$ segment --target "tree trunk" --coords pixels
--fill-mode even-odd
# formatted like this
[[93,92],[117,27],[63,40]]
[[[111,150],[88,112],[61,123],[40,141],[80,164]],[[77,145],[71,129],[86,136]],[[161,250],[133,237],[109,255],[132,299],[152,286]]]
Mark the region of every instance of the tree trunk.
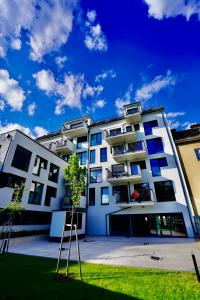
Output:
[[69,270],[69,265],[71,250],[72,235],[73,227],[73,223],[74,215],[75,211],[73,206],[72,205],[72,209],[71,222],[70,226],[69,241],[69,247],[68,251],[67,264],[66,271],[66,275],[68,278]]

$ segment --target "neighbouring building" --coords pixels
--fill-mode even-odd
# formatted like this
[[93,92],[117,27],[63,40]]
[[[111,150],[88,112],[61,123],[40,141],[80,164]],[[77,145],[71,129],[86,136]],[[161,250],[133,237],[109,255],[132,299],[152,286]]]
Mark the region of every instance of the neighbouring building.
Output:
[[[190,200],[189,196],[174,142],[162,108],[142,110],[140,102],[136,102],[125,106],[123,115],[100,121],[94,122],[91,117],[87,116],[64,123],[60,131],[38,138],[37,141],[50,150],[54,152],[67,162],[71,153],[78,153],[81,166],[86,166],[88,170],[86,198],[86,234],[91,235],[108,235],[180,237],[186,236],[190,237],[194,236],[193,212],[190,206]],[[63,224],[63,208],[53,213],[51,228],[51,237],[60,237]],[[65,198],[66,207],[70,207],[70,195],[66,185]]]
[[[64,168],[68,165],[66,161],[48,149],[18,130],[15,130],[0,134],[0,209],[4,208],[6,204],[12,201],[14,189],[19,187],[24,182],[24,186],[21,198],[21,203],[25,208],[25,210],[21,216],[17,216],[14,220],[12,229],[15,231],[41,231],[48,230],[50,227],[52,211],[60,210],[64,205],[64,199],[65,192],[63,176]],[[1,209],[0,214],[0,228],[7,219],[7,215]]]
[[195,217],[196,217],[197,225],[199,225],[199,235],[200,233],[200,124],[195,124],[197,125],[192,125],[190,129],[186,130],[178,131],[173,130],[173,137],[175,142],[182,167],[188,188]]

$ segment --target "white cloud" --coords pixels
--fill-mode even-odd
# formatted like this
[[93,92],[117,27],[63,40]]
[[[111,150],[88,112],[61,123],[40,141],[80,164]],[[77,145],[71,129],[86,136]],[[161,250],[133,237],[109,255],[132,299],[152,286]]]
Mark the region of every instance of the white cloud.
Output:
[[19,111],[22,109],[23,103],[25,99],[25,94],[23,89],[19,86],[18,81],[15,80],[11,78],[7,70],[1,69],[0,70],[0,95],[2,99],[1,101],[4,101],[4,107],[6,103],[8,105],[9,105],[13,111]]
[[86,110],[87,112],[88,113],[92,113],[90,112],[94,113],[96,110],[97,109],[101,109],[106,105],[106,101],[103,99],[99,99],[95,101],[90,105],[92,106],[88,106]]
[[64,67],[65,63],[67,60],[68,59],[67,56],[62,56],[64,57],[59,56],[55,58],[55,61],[59,68],[60,69],[62,69]]
[[18,39],[13,39],[11,42],[11,47],[16,50],[20,50],[21,48],[21,40],[17,38]]
[[39,126],[35,126],[33,130],[34,132],[34,136],[37,138],[41,136],[49,134],[48,133],[48,131],[44,128]]
[[42,90],[45,91],[46,95],[51,96],[49,95],[54,95],[59,98],[56,103],[55,113],[59,115],[64,113],[66,105],[72,108],[81,108],[81,94],[83,89],[84,83],[85,83],[83,74],[65,74],[64,77],[64,82],[56,81],[52,72],[48,70],[42,70],[37,73],[32,75],[36,80],[37,87]]
[[29,136],[34,139],[40,136],[48,134],[48,131],[42,127],[38,126],[35,126],[32,132],[31,129],[27,127],[25,127],[17,123],[9,123],[3,127],[1,123],[0,124],[0,134],[6,133],[6,132],[15,130],[17,129],[21,131],[25,134]]
[[100,94],[103,90],[104,89],[102,85],[99,85],[95,87],[93,87],[88,84],[86,84],[82,92],[82,95],[85,100],[89,95],[89,97],[93,97]]
[[86,34],[85,39],[84,41],[87,48],[92,51],[96,51],[105,52],[107,49],[107,41],[105,36],[102,31],[101,27],[102,26],[98,23],[95,24],[96,16],[96,11],[92,10],[94,11],[88,11],[87,16],[86,14],[87,20],[85,23],[86,27]]
[[49,70],[42,70],[38,72],[34,74],[33,73],[33,78],[37,79],[36,80],[36,84],[38,88],[46,92],[47,95],[52,92],[56,91],[57,87],[57,84],[54,78],[54,77],[53,73]]
[[173,17],[177,17],[175,16],[181,15],[183,16],[189,21],[192,15],[197,15],[199,19],[200,17],[200,2],[195,0],[186,0],[188,1],[182,0],[144,0],[148,6],[148,10],[149,16],[153,17],[159,20],[166,18]]
[[98,82],[99,82],[107,78],[115,78],[116,76],[116,72],[113,71],[115,70],[110,69],[105,71],[104,71],[96,76],[95,81]]
[[170,112],[166,114],[167,118],[173,118],[178,116],[182,116],[185,115],[185,112],[181,112],[183,111],[179,112]]
[[131,83],[128,88],[123,97],[118,97],[115,101],[115,106],[117,110],[118,115],[119,114],[123,113],[123,106],[128,104],[132,101],[131,100],[133,89],[133,87]]
[[176,79],[175,77],[171,75],[171,71],[168,71],[165,76],[161,75],[157,76],[149,83],[145,83],[141,88],[136,91],[136,100],[139,101],[146,101],[150,99],[153,95],[157,93],[161,90],[166,88],[170,86],[174,86],[176,83]]
[[5,108],[5,102],[2,100],[0,100],[0,111],[3,111]]
[[33,116],[35,113],[36,108],[37,106],[35,102],[31,103],[28,107],[28,114],[29,116]]
[[32,60],[40,62],[44,55],[60,48],[60,46],[66,43],[72,29],[73,21],[73,11],[77,4],[77,0],[70,0],[66,1],[58,0],[41,1],[35,0],[22,0],[18,1],[14,0],[8,1],[0,1],[0,56],[5,57],[8,47],[11,46],[15,49],[19,50],[20,46],[21,34],[22,29],[26,30],[30,46],[31,47],[30,56]]

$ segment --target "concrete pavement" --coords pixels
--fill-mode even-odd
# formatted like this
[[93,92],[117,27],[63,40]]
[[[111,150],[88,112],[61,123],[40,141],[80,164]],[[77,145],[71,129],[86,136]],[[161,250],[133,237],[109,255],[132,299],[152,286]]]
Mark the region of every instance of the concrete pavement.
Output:
[[[93,236],[80,240],[81,260],[87,262],[135,267],[153,268],[173,270],[184,271],[194,271],[191,255],[192,252],[196,255],[197,261],[200,269],[200,248],[197,241],[191,238],[141,238],[109,237],[99,237]],[[59,243],[50,242],[47,240],[38,240],[34,241],[28,241],[22,244],[11,245],[9,251],[15,253],[19,253],[29,255],[46,257],[57,258],[58,255]],[[77,261],[76,246],[75,240],[72,244],[71,259]],[[66,249],[62,251],[62,259],[66,258],[68,244],[66,243],[62,246]]]

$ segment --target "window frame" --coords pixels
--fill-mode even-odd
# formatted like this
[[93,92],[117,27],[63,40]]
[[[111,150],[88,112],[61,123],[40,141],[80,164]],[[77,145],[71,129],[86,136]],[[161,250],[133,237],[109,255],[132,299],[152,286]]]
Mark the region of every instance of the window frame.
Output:
[[[12,160],[11,165],[11,167],[13,167],[17,169],[28,173],[31,160],[32,154],[32,152],[24,147],[18,144],[17,143],[15,150]],[[25,160],[26,159],[27,159],[26,163],[22,169],[22,163],[19,163],[19,156],[21,157],[20,162]],[[23,156],[27,155],[27,157],[26,158]],[[21,150],[21,154],[20,152]],[[23,152],[25,153],[22,153]]]
[[[154,177],[158,176],[162,176],[161,173],[161,168],[167,167],[168,166],[168,162],[166,157],[162,157],[160,158],[150,159],[150,163],[152,175]],[[159,163],[157,164],[159,165],[155,166],[152,165],[154,160],[154,162],[156,161]],[[157,173],[156,174],[155,169],[153,172],[153,168],[157,168],[157,171],[159,168],[159,172]],[[161,161],[164,160],[165,160],[166,164],[162,165]]]
[[[96,151],[97,150],[93,149],[91,150],[90,150],[90,164],[95,164],[96,160]],[[92,157],[93,159],[92,161],[91,159]],[[91,155],[92,154],[93,152],[93,155]]]
[[[155,118],[155,120],[147,121],[148,122],[143,122],[143,124],[145,136],[148,136],[153,134],[153,128],[159,127],[158,126],[158,122]],[[149,128],[147,128],[147,124],[154,123],[152,122],[156,122],[156,125],[153,126],[149,126]]]
[[[97,146],[102,144],[102,132],[97,132],[99,133],[95,133],[91,134],[90,139],[90,146]],[[99,135],[100,139],[98,141],[98,137]],[[94,141],[93,139],[94,137]]]
[[[90,168],[90,183],[102,183],[103,181],[103,176],[102,167],[98,167],[96,168]],[[98,181],[98,175],[99,174],[95,175],[95,179],[97,180],[93,181],[91,179],[91,174],[94,170],[94,173],[96,171],[100,171],[101,175],[100,179],[101,177],[101,179],[102,180]]]
[[[172,180],[165,180],[163,181],[155,181],[154,184],[155,193],[157,202],[171,202],[176,201],[176,197],[175,193],[174,184]],[[160,200],[160,197],[164,197],[161,195],[165,195],[165,198],[167,194],[168,195],[170,194],[165,191],[164,188],[163,184],[165,183],[169,183],[169,182],[171,183],[171,187],[173,191],[173,195],[172,196],[170,195],[169,198],[173,200],[170,200],[166,198],[164,199],[166,200]],[[157,184],[162,184],[162,187],[160,187],[160,190],[162,190],[162,194],[159,196],[158,197],[158,192],[159,192],[157,187],[155,187],[159,185]]]
[[[89,188],[89,191],[88,195],[89,193],[88,205],[91,206],[95,206],[95,200],[96,194],[96,190],[93,186],[92,188]],[[91,195],[90,191],[93,191],[94,194],[92,196],[94,197],[91,201]]]
[[[155,137],[157,138],[147,139],[146,142],[146,146],[148,153],[148,155],[152,155],[162,153],[164,153],[164,145],[162,137]],[[150,154],[149,147],[148,143],[151,141],[155,141],[158,140],[156,141],[160,140],[162,145],[162,150],[160,151],[158,151],[151,153]],[[154,149],[156,148],[155,146],[155,142],[154,145]]]
[[[104,148],[100,148],[100,162],[107,162],[108,159],[107,154],[107,147],[102,147]],[[106,158],[107,159],[103,158],[105,159],[102,159],[105,154]],[[102,156],[102,152],[105,151],[105,152]]]
[[[109,187],[107,186],[103,186],[105,187],[101,187],[101,201],[101,205],[109,205]],[[106,194],[108,202],[104,203],[102,200],[103,200],[103,190],[105,190],[106,189],[108,193]]]
[[[42,201],[44,188],[44,184],[39,182],[33,181],[32,180],[29,194],[28,203],[28,204],[35,205],[41,205]],[[41,187],[39,193],[39,201],[38,203],[30,201],[31,195],[34,195],[34,199],[35,199],[35,195],[39,192],[36,192],[38,183]],[[33,183],[35,186],[34,191],[31,190],[32,186]]]

